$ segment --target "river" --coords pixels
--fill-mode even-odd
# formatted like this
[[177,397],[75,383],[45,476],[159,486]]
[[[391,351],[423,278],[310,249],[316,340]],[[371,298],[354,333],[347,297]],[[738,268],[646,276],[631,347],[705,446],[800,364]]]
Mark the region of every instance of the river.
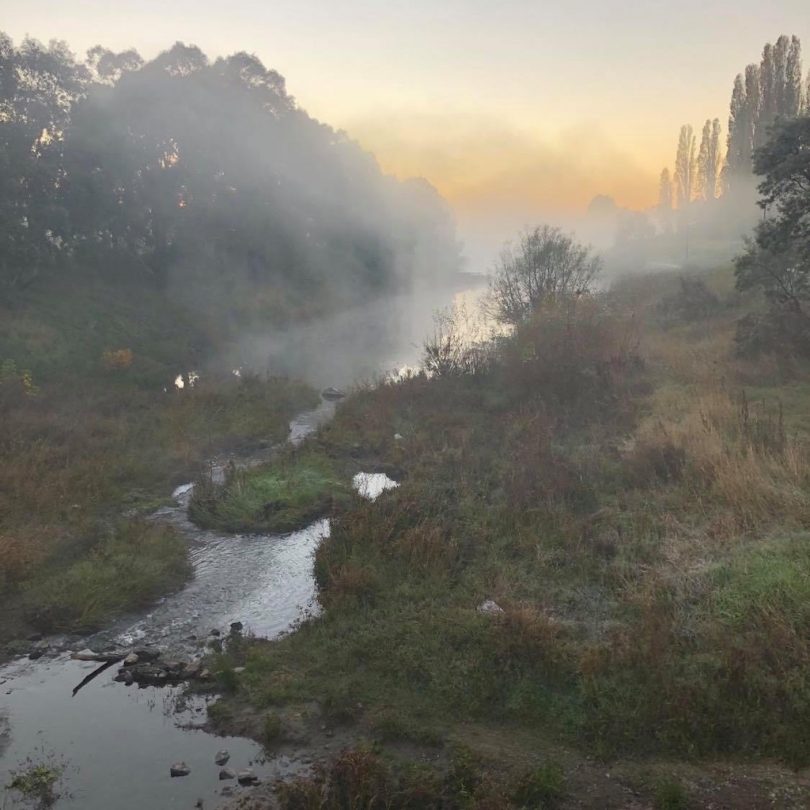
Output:
[[[319,610],[313,573],[313,554],[330,529],[329,519],[319,520],[300,531],[285,535],[227,535],[198,529],[186,516],[191,484],[175,489],[172,504],[155,512],[153,519],[173,524],[188,539],[193,576],[183,589],[161,600],[147,613],[123,618],[101,632],[85,638],[48,640],[53,651],[38,660],[18,659],[0,668],[0,809],[24,807],[17,792],[3,789],[27,761],[50,763],[64,770],[55,807],[66,810],[171,810],[175,808],[216,807],[230,791],[242,790],[232,782],[220,783],[214,757],[218,749],[228,749],[233,769],[251,767],[262,781],[306,770],[308,762],[279,757],[265,758],[262,747],[247,739],[217,737],[200,728],[206,719],[206,698],[185,698],[182,687],[140,687],[113,681],[118,666],[111,667],[71,697],[72,691],[99,663],[72,660],[71,651],[149,646],[188,658],[201,656],[211,630],[226,633],[231,622],[239,621],[253,634],[271,639],[291,630],[298,623]],[[327,401],[293,419],[287,441],[298,444],[332,416],[335,406]],[[360,474],[353,483],[362,495],[373,498],[394,483],[379,475]],[[172,762],[184,761],[190,768],[190,775],[173,779],[169,772]],[[406,353],[398,364],[390,363],[387,369],[412,365],[413,356]],[[267,452],[239,461],[248,465],[266,460]],[[216,475],[227,460],[213,469]]]

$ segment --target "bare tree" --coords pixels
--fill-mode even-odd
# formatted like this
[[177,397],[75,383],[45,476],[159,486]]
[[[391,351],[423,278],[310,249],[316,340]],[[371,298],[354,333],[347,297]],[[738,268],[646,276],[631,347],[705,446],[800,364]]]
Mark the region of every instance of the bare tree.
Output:
[[521,235],[517,246],[507,245],[501,255],[490,290],[490,312],[501,323],[516,325],[526,319],[543,304],[589,292],[595,278],[601,270],[601,260],[591,253],[591,249],[576,242],[558,228],[543,226],[526,231]]

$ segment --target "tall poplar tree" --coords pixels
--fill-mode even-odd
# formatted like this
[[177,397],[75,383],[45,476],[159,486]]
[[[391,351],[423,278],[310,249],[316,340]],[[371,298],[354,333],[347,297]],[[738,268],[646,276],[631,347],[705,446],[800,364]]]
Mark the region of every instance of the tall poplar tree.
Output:
[[794,118],[802,113],[803,101],[801,43],[798,37],[794,36],[791,39],[786,61],[785,90],[783,117]]
[[662,230],[668,233],[672,231],[673,197],[673,188],[672,181],[669,169],[665,167],[661,172],[659,182],[659,188],[658,211]]
[[675,192],[678,210],[685,210],[693,199],[695,186],[696,164],[696,139],[692,126],[687,124],[681,127],[676,155],[675,168]]

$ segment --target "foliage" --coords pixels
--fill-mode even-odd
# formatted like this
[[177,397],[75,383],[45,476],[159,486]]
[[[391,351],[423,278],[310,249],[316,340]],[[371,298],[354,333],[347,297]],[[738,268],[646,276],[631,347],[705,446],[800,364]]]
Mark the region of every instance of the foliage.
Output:
[[[810,696],[807,683],[810,480],[806,384],[741,389],[740,379],[757,379],[756,368],[733,357],[733,323],[740,311],[723,309],[664,330],[656,313],[664,292],[658,277],[641,290],[596,298],[581,296],[574,308],[548,306],[497,342],[486,369],[466,374],[417,376],[353,393],[314,441],[311,449],[338,460],[356,453],[403,469],[402,485],[373,503],[355,502],[339,515],[315,558],[323,613],[280,641],[250,648],[241,699],[264,708],[319,706],[325,720],[372,736],[385,751],[436,744],[437,730],[446,744],[473,729],[481,730],[476,757],[419,782],[432,802],[480,801],[492,759],[506,767],[531,755],[531,766],[511,774],[494,807],[519,806],[521,781],[552,797],[560,784],[551,770],[532,780],[527,775],[573,745],[604,758],[630,754],[698,757],[734,754],[776,757],[796,766],[806,762]],[[666,769],[660,780],[645,780],[641,791],[661,806],[686,806],[684,789],[667,787]],[[290,788],[298,798],[331,796],[327,777]],[[503,612],[487,616],[475,608],[492,598]],[[487,734],[515,741],[500,753]],[[578,797],[576,778],[566,780],[566,791]],[[729,272],[711,288],[731,284]]]
[[747,253],[738,262],[737,271],[738,287],[761,286],[769,297],[779,303],[799,307],[808,298],[808,276],[810,269],[806,259],[810,209],[808,198],[810,191],[810,116],[782,122],[775,129],[772,139],[755,154],[755,171],[765,177],[759,187],[761,196],[760,205],[764,208],[775,207],[777,215],[765,219],[757,229],[756,245],[751,245]]
[[688,322],[705,319],[716,313],[721,306],[719,298],[707,285],[701,278],[680,277],[678,291],[662,298],[657,307],[657,311],[663,322],[669,324]]
[[688,801],[686,793],[684,789],[678,782],[667,780],[662,782],[657,786],[655,794],[655,810],[686,810],[688,806]]
[[554,763],[547,763],[525,775],[519,784],[513,798],[518,806],[524,808],[534,808],[538,810],[549,810],[556,807],[565,794],[565,778],[561,767]]
[[466,309],[456,307],[434,313],[434,327],[432,335],[424,341],[422,366],[427,375],[448,376],[474,374],[485,371],[493,359],[492,335],[486,334],[483,326]]
[[526,231],[520,237],[517,247],[506,246],[495,271],[490,292],[490,308],[495,318],[502,323],[516,325],[529,317],[544,304],[560,303],[589,292],[601,268],[600,258],[592,255],[589,248],[582,246],[557,228],[542,226]]
[[[762,208],[776,208],[776,215],[768,217],[757,226],[755,242],[749,244],[746,252],[736,260],[736,274],[738,290],[761,289],[770,303],[772,324],[745,322],[741,325],[740,345],[756,348],[764,343],[772,351],[805,354],[809,340],[806,309],[810,298],[810,116],[780,122],[774,127],[771,139],[756,152],[754,164],[756,172],[764,177],[759,187]],[[778,323],[783,316],[790,320],[789,329]],[[783,340],[774,339],[775,335],[768,336],[768,328]]]
[[86,278],[96,273],[116,283],[133,278],[160,291],[183,288],[195,308],[230,314],[240,308],[260,319],[282,296],[317,297],[326,307],[395,287],[420,275],[453,272],[458,268],[458,252],[448,211],[436,192],[425,182],[400,183],[383,176],[371,158],[345,136],[310,118],[286,91],[284,78],[244,51],[211,61],[198,48],[178,43],[146,64],[133,50],[116,54],[99,46],[90,49],[86,63],[78,62],[65,43],[53,42],[47,48],[29,38],[17,46],[0,34],[0,285],[17,293],[37,279],[51,285],[58,272]]

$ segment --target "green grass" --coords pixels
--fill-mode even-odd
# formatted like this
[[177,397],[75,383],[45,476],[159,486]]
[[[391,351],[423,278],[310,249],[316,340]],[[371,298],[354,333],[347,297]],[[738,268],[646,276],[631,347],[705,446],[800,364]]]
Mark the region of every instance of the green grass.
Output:
[[34,627],[47,632],[70,630],[89,631],[98,629],[111,618],[144,605],[182,584],[190,574],[185,540],[169,527],[137,521],[121,522],[86,556],[64,568],[50,571],[46,568],[32,583],[24,587],[20,596],[27,617]]
[[776,617],[799,636],[810,631],[810,534],[803,533],[786,538],[780,538],[739,549],[717,572],[712,600],[714,616],[733,632],[740,632]]
[[208,480],[197,482],[188,515],[200,526],[234,532],[271,532],[278,533],[294,531],[333,511],[337,505],[348,503],[352,492],[345,474],[327,458],[312,454],[292,453],[268,465],[247,470],[233,470],[222,485],[213,484]]

